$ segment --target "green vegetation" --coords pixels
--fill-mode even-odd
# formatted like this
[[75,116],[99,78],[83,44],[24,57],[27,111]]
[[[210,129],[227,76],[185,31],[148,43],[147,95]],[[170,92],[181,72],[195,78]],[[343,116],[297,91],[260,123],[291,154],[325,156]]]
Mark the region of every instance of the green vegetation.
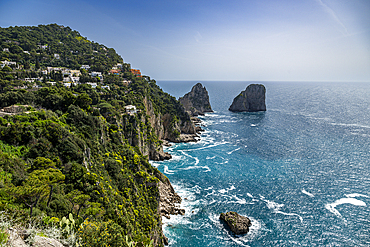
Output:
[[[158,170],[149,164],[148,157],[143,155],[143,150],[150,146],[158,147],[162,144],[150,123],[150,118],[146,113],[144,101],[151,101],[155,114],[170,114],[171,124],[167,131],[179,135],[179,131],[173,128],[180,121],[189,121],[189,117],[175,98],[164,92],[157,86],[155,81],[146,76],[138,78],[129,72],[130,64],[123,64],[118,75],[108,74],[109,70],[118,63],[123,63],[123,59],[112,49],[90,41],[68,27],[53,24],[44,26],[0,28],[0,61],[16,62],[0,69],[0,107],[10,107],[10,113],[0,111],[0,211],[4,211],[26,222],[41,217],[43,226],[53,225],[61,231],[65,238],[76,236],[74,243],[84,246],[136,246],[162,245],[161,219],[157,212],[159,197],[157,182],[166,178]],[[43,72],[48,67],[59,66],[72,69],[80,69],[81,65],[89,65],[92,71],[102,72],[103,80],[95,78],[84,69],[80,70],[80,83],[66,87],[61,82],[65,76],[60,72]],[[135,114],[126,114],[125,105],[135,105],[139,111]],[[7,233],[0,227],[0,243],[6,241]],[[41,78],[31,83],[23,78]],[[94,78],[98,86],[93,88],[87,81],[94,82]],[[60,59],[53,55],[59,53]],[[46,81],[57,82],[53,84]]]

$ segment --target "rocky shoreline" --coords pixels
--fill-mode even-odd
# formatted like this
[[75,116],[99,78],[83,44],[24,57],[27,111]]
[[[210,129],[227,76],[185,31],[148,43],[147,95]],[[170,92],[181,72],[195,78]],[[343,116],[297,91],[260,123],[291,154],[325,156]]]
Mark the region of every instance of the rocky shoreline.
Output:
[[[167,177],[162,176],[166,178],[159,180],[158,186],[159,194],[159,202],[158,211],[160,215],[170,220],[171,215],[185,215],[185,209],[181,209],[180,206],[182,199],[175,191],[171,183]],[[199,118],[195,117],[191,117],[191,120],[196,127],[197,134],[181,134],[180,136],[181,142],[194,142],[198,141],[199,135],[201,131],[205,131],[201,127],[201,122],[202,122]],[[170,142],[166,140],[163,140],[163,146],[168,146],[166,147],[172,146]],[[168,239],[163,233],[163,240],[165,245],[168,245]],[[172,156],[166,152],[164,153],[169,155]]]
[[[179,99],[180,103],[184,106],[186,112],[189,114],[191,122],[192,128],[188,128],[193,131],[186,131],[181,133],[179,137],[175,139],[175,143],[180,143],[195,142],[199,141],[201,132],[204,131],[201,127],[202,121],[196,116],[202,115],[206,112],[213,112],[210,105],[209,100],[208,93],[206,89],[199,83],[193,87],[191,92],[187,94],[183,97]],[[182,200],[180,196],[176,193],[167,177],[163,176],[164,178],[160,180],[158,184],[159,196],[159,202],[158,211],[160,215],[165,217],[169,219],[171,216],[169,215],[185,215],[185,209],[181,209],[180,206]],[[164,146],[171,146],[169,140],[162,140]],[[168,239],[163,235],[164,244],[168,246]],[[163,152],[165,156],[172,158],[169,153]]]

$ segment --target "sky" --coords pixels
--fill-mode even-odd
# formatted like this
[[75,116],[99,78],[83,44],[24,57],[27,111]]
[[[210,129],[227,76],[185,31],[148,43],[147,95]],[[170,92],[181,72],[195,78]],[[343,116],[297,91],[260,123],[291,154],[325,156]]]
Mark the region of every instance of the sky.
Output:
[[55,23],[69,27],[91,40],[115,49],[132,68],[140,69],[142,73],[156,80],[247,81],[321,81],[370,82],[370,0],[217,0],[129,0],[114,0],[108,1],[86,0],[0,0],[0,27],[19,26],[32,26]]

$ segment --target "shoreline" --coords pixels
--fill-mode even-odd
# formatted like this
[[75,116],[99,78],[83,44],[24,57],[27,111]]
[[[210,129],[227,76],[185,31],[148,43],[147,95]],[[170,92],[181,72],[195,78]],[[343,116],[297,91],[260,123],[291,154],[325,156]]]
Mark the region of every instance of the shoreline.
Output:
[[[166,245],[170,244],[168,238],[165,236],[163,228],[163,218],[170,219],[172,214],[173,216],[178,215],[185,216],[185,209],[181,208],[181,204],[183,200],[179,195],[174,189],[171,182],[167,176],[162,173],[166,178],[165,182],[159,181],[158,186],[159,194],[159,198],[158,211],[161,216],[162,231],[163,235],[164,243]],[[204,131],[201,127],[202,120],[197,117],[191,117],[191,120],[195,127],[196,134],[180,134],[180,136],[187,137],[182,139],[185,140],[177,143],[182,143],[197,142],[200,140],[200,133]],[[167,140],[163,140],[163,146],[167,147],[171,147],[172,145],[176,143],[172,143]],[[169,160],[173,157],[167,152],[163,152],[171,156]]]

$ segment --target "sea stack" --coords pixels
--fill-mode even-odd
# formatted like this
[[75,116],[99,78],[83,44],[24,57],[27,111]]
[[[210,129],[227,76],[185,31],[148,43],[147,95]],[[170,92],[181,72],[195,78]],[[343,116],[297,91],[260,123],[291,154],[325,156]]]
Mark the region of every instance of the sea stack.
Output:
[[237,212],[228,212],[226,213],[221,213],[219,218],[223,221],[229,226],[231,231],[236,234],[244,234],[249,232],[249,228],[252,224],[250,219],[244,216],[239,215]]
[[249,112],[266,111],[265,98],[266,89],[265,89],[264,85],[260,84],[250,84],[246,89],[246,90],[241,92],[238,96],[235,97],[232,104],[229,108],[230,111],[237,112]]
[[209,112],[213,112],[209,101],[209,97],[208,93],[206,89],[201,83],[196,83],[198,84],[194,85],[191,91],[183,96],[179,98],[179,102],[183,105],[186,111],[192,116],[204,115],[204,113]]

